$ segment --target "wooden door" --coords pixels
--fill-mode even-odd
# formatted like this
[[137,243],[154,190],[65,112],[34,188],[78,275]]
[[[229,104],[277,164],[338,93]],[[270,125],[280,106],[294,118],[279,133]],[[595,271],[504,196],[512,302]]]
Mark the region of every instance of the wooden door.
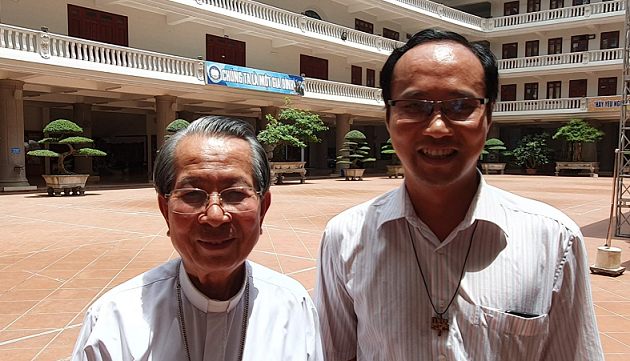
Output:
[[300,56],[300,72],[303,76],[308,77],[325,80],[328,80],[328,60],[302,54]]

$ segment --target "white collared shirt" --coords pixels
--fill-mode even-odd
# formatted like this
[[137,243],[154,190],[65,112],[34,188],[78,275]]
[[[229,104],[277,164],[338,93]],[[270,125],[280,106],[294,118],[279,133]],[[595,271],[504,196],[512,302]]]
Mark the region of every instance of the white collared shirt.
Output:
[[[317,279],[314,298],[320,316],[324,346],[328,361],[346,361],[356,356],[358,361],[472,360],[553,361],[574,360],[603,361],[588,279],[588,268],[584,244],[578,226],[563,213],[545,204],[508,193],[486,184],[482,178],[478,191],[463,221],[442,243],[416,215],[404,186],[344,212],[330,221],[324,233],[319,255]],[[418,258],[435,308],[449,320],[450,328],[440,336],[431,328],[431,318],[437,316],[430,303],[414,253],[412,238],[415,243]],[[446,309],[457,288],[471,238],[472,244],[461,285],[450,308]],[[520,317],[512,312],[526,313],[528,317]]]
[[[183,361],[187,359],[178,316],[178,302],[176,288],[178,260],[173,260],[120,285],[105,294],[91,306],[86,315],[71,360],[108,360]],[[249,315],[243,360],[271,359],[276,360],[310,360],[323,361],[322,349],[317,314],[308,293],[297,281],[255,263],[247,261],[246,266],[250,284]],[[235,297],[225,301],[211,300],[196,289],[190,281],[181,265],[180,280],[186,333],[192,361],[228,361],[237,360],[242,334],[245,282]]]

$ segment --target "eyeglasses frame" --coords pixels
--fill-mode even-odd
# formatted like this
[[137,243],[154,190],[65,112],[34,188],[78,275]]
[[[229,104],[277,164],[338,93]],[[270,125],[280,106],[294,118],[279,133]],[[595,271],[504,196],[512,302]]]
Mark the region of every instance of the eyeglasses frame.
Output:
[[428,119],[433,113],[436,105],[440,105],[440,111],[444,116],[450,120],[455,121],[464,121],[469,118],[463,119],[451,119],[444,111],[442,104],[446,102],[450,102],[456,100],[461,100],[472,99],[477,100],[480,102],[479,106],[489,104],[490,102],[489,98],[483,98],[465,97],[463,98],[458,98],[446,100],[433,101],[421,99],[394,99],[396,100],[391,99],[387,101],[387,104],[392,107],[395,107],[398,102],[403,101],[411,101],[422,102],[427,104],[431,104],[431,107],[429,113],[425,115]]
[[245,213],[250,212],[255,210],[255,208],[247,211],[233,211],[231,212],[225,211],[221,194],[226,190],[243,189],[249,189],[254,190],[257,195],[261,198],[262,192],[257,190],[253,187],[247,186],[238,186],[236,187],[229,187],[224,189],[219,192],[208,193],[208,192],[202,189],[193,187],[194,188],[180,188],[171,190],[171,192],[164,195],[167,202],[168,202],[172,192],[175,191],[201,191],[207,194],[206,200],[206,204],[203,210],[195,213],[183,213],[175,211],[171,209],[173,213],[181,215],[197,215],[205,212],[211,204],[210,199],[211,196],[217,196],[219,201],[218,204],[221,209],[226,213]]

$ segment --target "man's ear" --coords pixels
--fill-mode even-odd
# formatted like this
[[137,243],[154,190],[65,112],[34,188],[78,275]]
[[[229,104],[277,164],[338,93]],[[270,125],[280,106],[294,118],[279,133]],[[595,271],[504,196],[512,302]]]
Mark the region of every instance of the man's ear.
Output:
[[168,207],[168,203],[164,195],[159,194],[158,197],[158,202],[159,208],[166,222],[170,232],[169,216]]
[[262,224],[265,216],[271,204],[271,192],[267,191],[263,197],[261,201],[261,206],[260,223],[261,227],[260,228],[260,234],[262,234],[263,233]]

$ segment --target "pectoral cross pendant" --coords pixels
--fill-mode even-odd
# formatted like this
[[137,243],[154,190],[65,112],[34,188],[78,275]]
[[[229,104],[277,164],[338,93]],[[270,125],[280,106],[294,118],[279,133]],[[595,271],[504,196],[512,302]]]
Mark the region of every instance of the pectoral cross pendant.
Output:
[[438,332],[438,336],[441,336],[442,332],[443,331],[447,331],[449,330],[448,319],[442,317],[441,313],[438,317],[432,317],[431,324],[431,329],[436,331]]

